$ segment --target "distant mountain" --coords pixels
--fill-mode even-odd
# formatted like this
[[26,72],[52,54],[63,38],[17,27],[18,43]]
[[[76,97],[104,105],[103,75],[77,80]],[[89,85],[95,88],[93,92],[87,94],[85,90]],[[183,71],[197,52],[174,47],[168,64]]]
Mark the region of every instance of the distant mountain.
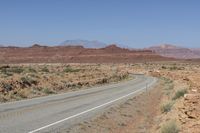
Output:
[[148,49],[153,51],[158,54],[162,56],[175,58],[180,59],[189,59],[200,58],[200,49],[193,49],[181,47],[169,44],[161,44],[163,45],[153,46],[146,49]]
[[62,42],[60,46],[83,46],[85,48],[102,48],[107,46],[107,44],[102,42],[97,41],[93,41],[83,40],[77,39],[79,40],[67,40],[63,42]]

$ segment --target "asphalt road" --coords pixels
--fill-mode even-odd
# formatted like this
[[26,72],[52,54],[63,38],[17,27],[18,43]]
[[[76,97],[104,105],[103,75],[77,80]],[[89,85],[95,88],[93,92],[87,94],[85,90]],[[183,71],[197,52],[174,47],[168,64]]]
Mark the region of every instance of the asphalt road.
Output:
[[90,89],[74,92],[67,93],[32,99],[0,104],[0,133],[19,133],[52,132],[59,132],[59,130],[65,128],[69,128],[74,124],[76,124],[97,114],[114,104],[117,104],[131,97],[133,97],[141,92],[146,90],[146,86],[151,87],[156,81],[156,79],[152,77],[148,77],[143,75],[133,75],[136,77],[132,80],[126,81],[120,83],[107,85],[99,87],[94,87]]

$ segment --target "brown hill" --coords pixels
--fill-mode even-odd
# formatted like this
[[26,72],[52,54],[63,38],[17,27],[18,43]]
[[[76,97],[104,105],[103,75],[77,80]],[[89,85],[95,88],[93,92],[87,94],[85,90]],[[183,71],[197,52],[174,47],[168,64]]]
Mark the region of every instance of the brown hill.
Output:
[[168,44],[164,44],[164,45],[155,46],[148,48],[147,49],[151,50],[158,54],[162,56],[175,58],[180,59],[189,59],[200,58],[200,50],[198,49],[191,49],[187,48],[179,47],[172,45]]
[[160,61],[173,60],[173,59],[160,56],[156,54],[150,50],[131,50],[120,48],[115,45],[111,45],[104,48],[97,49],[85,48],[81,46],[57,46],[53,47],[41,46],[37,44],[36,44],[31,47],[26,48],[14,47],[4,47],[0,48],[0,63],[115,63],[136,62],[141,62],[156,61]]

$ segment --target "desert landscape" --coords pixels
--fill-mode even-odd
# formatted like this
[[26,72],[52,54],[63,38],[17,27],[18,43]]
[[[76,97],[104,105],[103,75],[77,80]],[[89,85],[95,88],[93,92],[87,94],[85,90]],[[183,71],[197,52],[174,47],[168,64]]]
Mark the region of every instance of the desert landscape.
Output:
[[134,132],[145,132],[172,133],[177,132],[186,133],[190,132],[192,133],[196,133],[200,131],[199,122],[199,88],[198,82],[199,80],[198,75],[200,71],[200,65],[196,63],[180,63],[167,62],[163,63],[131,64],[128,68],[128,73],[136,73],[140,72],[144,73],[148,75],[155,76],[159,78],[159,82],[154,89],[140,95],[132,99],[128,100],[122,104],[112,107],[103,113],[89,121],[86,121],[67,130],[61,132],[109,132],[107,133],[114,132],[127,132],[125,133]]
[[[79,63],[73,63],[74,61],[70,63],[48,63],[49,59],[44,63],[34,63],[30,60],[31,63],[24,63],[24,61],[16,58],[15,64],[5,64],[2,62],[0,69],[1,74],[0,93],[0,101],[3,102],[17,101],[23,99],[38,97],[87,89],[93,86],[104,85],[110,83],[114,84],[120,81],[121,82],[132,79],[129,75],[138,73],[156,77],[158,78],[158,82],[154,88],[142,93],[141,94],[122,103],[112,106],[96,116],[81,123],[73,126],[69,129],[63,129],[58,132],[120,132],[159,132],[165,133],[176,132],[188,133],[188,131],[195,133],[200,131],[199,118],[199,83],[200,66],[197,60],[183,60],[172,58],[168,58],[157,55],[153,53],[147,55],[153,55],[152,61],[143,61],[141,57],[147,57],[146,52],[130,51],[123,49],[114,47],[111,51],[118,51],[113,53],[109,52],[113,56],[109,61],[113,61],[112,59],[116,53],[124,54],[131,59],[133,54],[137,53],[137,57],[141,60],[136,63],[125,63],[121,60],[118,60],[118,63],[114,62],[108,63],[108,58],[101,60],[101,64],[95,63],[88,63],[88,61]],[[104,52],[100,52],[96,58],[98,59]],[[15,55],[8,57],[13,60]],[[161,59],[165,59],[165,61],[158,61]],[[107,57],[111,55],[103,55]],[[102,51],[106,49],[100,49]],[[98,49],[93,49],[97,51]],[[120,51],[125,51],[124,53]]]
[[0,72],[1,75],[0,80],[0,102],[5,102],[30,98],[52,94],[62,93],[66,92],[75,91],[88,88],[97,85],[101,85],[128,79],[129,77],[128,72],[123,66],[117,66],[110,64],[111,65],[97,64],[20,64],[14,65],[0,65]]
[[0,45],[0,133],[200,133],[200,44],[199,40],[200,26],[200,18],[199,14],[200,10],[200,1],[177,1],[145,0],[141,1],[137,0],[111,0],[107,1],[103,0],[64,0],[2,0],[0,3]]

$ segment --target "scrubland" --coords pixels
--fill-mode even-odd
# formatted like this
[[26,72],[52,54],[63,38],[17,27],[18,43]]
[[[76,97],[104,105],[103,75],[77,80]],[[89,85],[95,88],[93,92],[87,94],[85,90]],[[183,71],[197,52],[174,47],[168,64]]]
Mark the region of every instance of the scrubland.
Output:
[[0,102],[14,101],[28,98],[32,98],[41,96],[79,90],[82,89],[86,89],[92,86],[106,84],[106,83],[117,82],[128,78],[128,72],[118,66],[113,65],[93,64],[22,64],[18,65],[0,65]]
[[143,73],[157,77],[162,80],[163,80],[164,84],[161,88],[163,94],[162,99],[160,103],[160,112],[156,115],[155,120],[156,121],[152,128],[154,132],[169,133],[175,133],[179,132],[184,133],[196,133],[200,132],[200,94],[200,64],[193,62],[194,63],[182,62],[164,62],[160,63],[156,62],[158,63],[153,63],[141,64],[134,66],[134,71],[139,72],[143,72]]

